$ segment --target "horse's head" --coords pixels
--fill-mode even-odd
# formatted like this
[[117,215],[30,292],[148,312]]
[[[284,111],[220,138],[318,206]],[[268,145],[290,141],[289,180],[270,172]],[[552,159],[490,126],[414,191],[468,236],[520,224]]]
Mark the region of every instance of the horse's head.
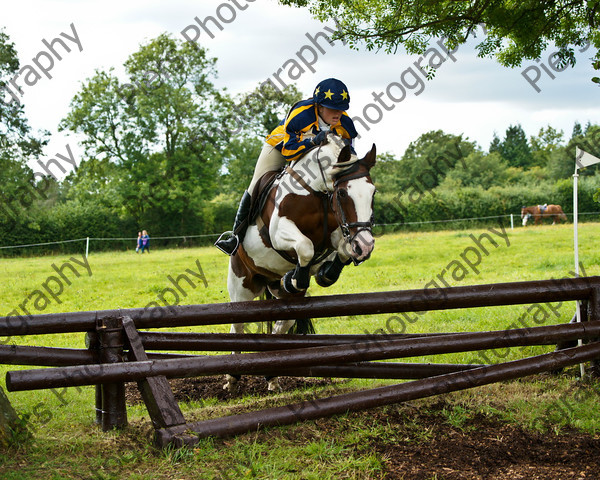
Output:
[[350,145],[345,145],[340,150],[335,163],[330,167],[333,182],[332,207],[347,247],[343,250],[357,265],[369,257],[374,247],[374,238],[372,234],[373,216],[373,201],[375,189],[370,177],[370,170],[376,162],[376,149],[374,144],[369,153],[361,159],[351,153]]
[[529,211],[528,207],[523,206],[521,210],[522,225],[525,226],[526,226],[528,221],[532,215]]

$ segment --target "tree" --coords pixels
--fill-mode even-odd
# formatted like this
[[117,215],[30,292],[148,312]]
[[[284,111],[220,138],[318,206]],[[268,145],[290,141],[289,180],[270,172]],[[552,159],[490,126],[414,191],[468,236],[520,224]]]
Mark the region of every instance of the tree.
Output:
[[413,186],[421,190],[429,190],[435,188],[443,179],[448,171],[453,168],[471,153],[476,150],[476,144],[463,139],[461,135],[446,134],[440,130],[428,132],[422,135],[415,141],[410,143],[401,160],[398,173],[402,180],[401,189]]
[[512,126],[511,124],[506,131],[505,137],[499,147],[499,152],[504,159],[508,162],[509,166],[527,168],[532,166],[533,158],[525,133],[520,125]]
[[224,182],[228,192],[240,196],[249,185],[253,175],[255,165],[264,143],[263,139],[255,138],[243,138],[239,137],[231,140],[225,151],[225,160],[224,164],[228,172],[224,177]]
[[562,65],[575,64],[574,47],[586,46],[588,39],[596,49],[595,64],[600,62],[598,51],[600,47],[600,5],[597,0],[528,1],[520,2],[505,0],[480,1],[427,0],[416,2],[406,2],[402,0],[370,0],[358,2],[351,2],[336,0],[279,0],[282,4],[308,7],[313,14],[322,21],[335,19],[338,26],[338,35],[355,47],[360,42],[364,42],[367,49],[382,49],[393,52],[402,45],[408,53],[424,53],[432,41],[443,38],[446,45],[453,48],[465,43],[480,25],[484,25],[485,38],[476,45],[479,57],[495,57],[500,64],[510,67],[520,66],[524,59],[532,60],[540,57],[541,53],[552,43],[558,47],[558,57]]
[[[571,174],[573,173],[575,165],[576,147],[577,147],[595,156],[600,158],[600,125],[590,125],[585,128],[585,134],[572,138],[569,142],[566,148],[565,153],[568,160],[568,163],[571,168]],[[579,175],[593,175],[600,171],[600,163],[592,166],[579,170]]]
[[[591,125],[586,128],[585,134],[580,126],[573,129],[573,135],[566,146],[554,149],[551,153],[548,164],[548,168],[551,178],[558,179],[570,178],[574,173],[575,165],[576,147],[579,147],[585,151],[595,156],[600,157],[600,126],[596,125]],[[596,165],[579,170],[579,175],[584,176],[594,175],[600,170],[600,166]]]
[[382,193],[392,193],[397,194],[402,191],[402,186],[404,183],[402,177],[402,162],[391,153],[385,152],[377,155],[377,168],[372,171],[371,176],[378,191]]
[[[2,187],[2,196],[0,200],[3,204],[0,209],[0,223],[12,223],[17,218],[27,213],[25,207],[13,201],[21,190],[35,184],[32,170],[27,167],[27,160],[40,155],[44,142],[31,136],[29,127],[25,117],[22,104],[13,98],[8,101],[5,95],[9,81],[20,68],[16,48],[4,31],[0,31],[0,92],[4,96],[0,98],[0,183]],[[16,434],[28,435],[27,431],[6,396],[3,390],[0,386],[0,447],[4,448],[10,444]]]
[[224,184],[228,192],[238,195],[246,189],[251,180],[257,160],[260,154],[265,138],[283,119],[292,105],[302,99],[302,95],[294,85],[286,86],[282,91],[267,83],[260,85],[252,91],[238,96],[236,100],[230,104],[231,115],[227,120],[227,125],[236,125],[229,131],[230,139],[221,146],[226,172],[224,179]]
[[5,448],[11,444],[16,438],[28,438],[30,435],[23,422],[19,418],[16,412],[12,406],[3,389],[0,386],[0,448]]
[[46,132],[39,132],[40,139],[33,135],[24,114],[23,106],[17,99],[7,95],[9,81],[20,68],[17,53],[15,46],[4,32],[0,30],[0,95],[0,160],[0,183],[2,187],[2,194],[0,198],[0,220],[11,222],[20,217],[27,216],[27,208],[35,200],[27,193],[34,189],[37,181],[32,171],[27,165],[28,160],[37,158],[41,155],[43,146],[47,143]]
[[532,157],[532,165],[546,168],[553,153],[562,147],[564,133],[562,131],[558,131],[549,125],[545,128],[541,128],[537,136],[530,136],[530,142]]
[[572,138],[584,135],[582,134],[584,133],[580,123],[576,121],[574,124],[572,131],[571,138]]
[[70,201],[74,201],[84,204],[92,201],[105,207],[117,210],[122,209],[123,201],[120,192],[120,185],[121,181],[120,172],[120,167],[106,158],[99,160],[95,158],[90,158],[80,162],[79,167],[68,175],[63,181],[64,197]]
[[[450,185],[459,184],[463,186],[474,187],[481,187],[486,190],[495,185],[503,185],[508,178],[508,164],[497,152],[493,152],[487,155],[480,151],[474,151],[469,155],[453,169],[448,172],[446,179]],[[442,186],[446,182],[442,182]]]
[[237,133],[263,138],[273,130],[285,116],[292,105],[302,99],[302,95],[297,89],[295,85],[286,86],[283,90],[274,87],[268,83],[264,83],[256,88],[251,92],[246,94],[240,95],[236,104],[232,106],[237,124]]
[[[68,129],[84,135],[82,141],[88,161],[97,162],[88,166],[95,168],[108,161],[116,165],[116,169],[103,165],[101,175],[110,175],[101,187],[114,189],[127,214],[133,215],[140,223],[150,223],[165,233],[188,232],[194,227],[202,202],[211,198],[217,192],[222,159],[218,146],[228,138],[217,138],[205,129],[205,125],[219,125],[222,131],[227,131],[223,124],[229,111],[230,99],[222,95],[213,85],[216,59],[208,57],[206,50],[163,34],[141,46],[124,64],[130,82],[123,83],[111,72],[98,71],[84,85],[72,100],[70,113],[61,122],[61,129]],[[90,181],[92,171],[83,171],[76,181],[87,175]]]
[[492,141],[488,150],[489,153],[500,152],[501,142],[500,138],[498,137],[496,132],[494,132],[494,135]]

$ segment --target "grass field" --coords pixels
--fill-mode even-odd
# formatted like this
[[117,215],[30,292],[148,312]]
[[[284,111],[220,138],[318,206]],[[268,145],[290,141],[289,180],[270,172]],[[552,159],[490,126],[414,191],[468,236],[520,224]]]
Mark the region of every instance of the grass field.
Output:
[[[0,479],[119,478],[144,479],[166,478],[382,478],[385,459],[368,448],[368,439],[394,437],[387,425],[370,422],[368,417],[342,416],[334,421],[336,436],[323,436],[319,421],[226,440],[204,440],[194,449],[155,451],[150,444],[150,421],[143,405],[128,407],[130,426],[122,432],[102,433],[93,423],[93,387],[61,390],[7,393],[16,410],[27,417],[34,439],[0,454]],[[77,311],[138,307],[164,303],[198,304],[228,302],[226,287],[227,257],[213,248],[162,250],[143,255],[132,253],[91,253],[87,260],[81,255],[1,260],[0,267],[5,285],[0,295],[1,315]],[[499,227],[429,233],[390,234],[377,239],[372,259],[358,267],[346,267],[341,279],[329,289],[311,286],[311,295],[384,291],[450,285],[454,286],[569,277],[574,276],[572,225],[506,229]],[[581,385],[572,369],[570,374],[495,385],[445,396],[452,406],[446,421],[460,423],[461,414],[482,413],[524,426],[556,432],[569,427],[596,434],[600,429],[598,384]],[[568,323],[576,307],[568,303],[541,310],[527,305],[428,313],[391,319],[389,315],[315,320],[317,333],[430,332],[497,330],[505,328],[520,318],[529,325]],[[211,399],[181,405],[188,421],[239,412],[259,406],[284,404],[304,398],[385,384],[381,381],[356,380],[344,383],[282,393],[268,397],[244,396],[222,401]],[[589,223],[579,225],[581,274],[600,275],[600,224]],[[81,334],[1,338],[2,343],[83,348],[85,342]],[[551,346],[511,350],[508,360],[548,351]],[[474,363],[473,353],[440,356],[433,361]],[[192,281],[181,281],[177,300],[167,289],[183,273]],[[551,408],[560,400],[573,406],[564,416]],[[179,330],[225,332],[227,325]],[[0,366],[0,386],[5,389],[4,372],[20,367]],[[407,407],[400,405],[381,410],[398,412]],[[410,359],[419,362],[433,360],[429,357]]]

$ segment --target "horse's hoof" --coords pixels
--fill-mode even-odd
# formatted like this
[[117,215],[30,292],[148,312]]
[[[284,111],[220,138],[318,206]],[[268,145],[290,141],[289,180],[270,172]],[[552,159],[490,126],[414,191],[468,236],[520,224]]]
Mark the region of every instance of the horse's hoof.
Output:
[[238,379],[230,375],[226,375],[226,383],[222,386],[223,390],[227,391],[233,394],[237,393],[237,381]]
[[223,389],[231,394],[236,394],[237,392],[237,386],[236,384],[226,383],[227,384],[223,385]]
[[301,290],[297,289],[294,285],[293,282],[293,271],[291,271],[287,273],[281,278],[281,288],[286,292],[290,294],[295,294],[300,292]]
[[273,381],[269,381],[268,386],[268,391],[274,393],[279,393],[283,391],[283,390],[278,381],[279,380],[275,380]]
[[[315,278],[317,284],[322,287],[328,287],[334,284],[338,279],[342,269],[338,272],[332,270],[334,265],[334,261],[326,261],[320,268]],[[329,278],[326,276],[331,272],[335,278]]]

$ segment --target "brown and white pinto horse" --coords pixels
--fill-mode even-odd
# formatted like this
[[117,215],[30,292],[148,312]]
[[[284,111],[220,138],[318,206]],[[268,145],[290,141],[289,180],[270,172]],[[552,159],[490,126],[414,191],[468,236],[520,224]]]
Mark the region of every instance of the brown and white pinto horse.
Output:
[[[274,297],[305,296],[312,275],[320,286],[330,286],[338,279],[343,267],[352,261],[357,265],[368,259],[374,247],[374,238],[372,234],[374,186],[370,177],[370,171],[376,160],[375,144],[365,158],[359,159],[339,136],[329,132],[327,142],[311,151],[288,167],[277,177],[257,218],[248,228],[244,239],[237,251],[230,259],[228,277],[228,289],[231,302],[248,301],[258,297],[267,289]],[[275,323],[272,333],[285,334],[294,324],[295,320],[282,320]],[[234,390],[237,378],[227,375],[225,389]],[[231,333],[244,333],[244,324],[232,324]],[[269,390],[279,390],[277,378],[269,379]]]
[[559,224],[561,220],[567,221],[567,218],[560,205],[555,205],[551,204],[549,205],[540,205],[525,207],[524,205],[521,210],[521,215],[523,226],[526,226],[529,219],[533,218],[536,225],[541,224],[543,218],[551,217],[553,220],[553,226],[558,220]]

